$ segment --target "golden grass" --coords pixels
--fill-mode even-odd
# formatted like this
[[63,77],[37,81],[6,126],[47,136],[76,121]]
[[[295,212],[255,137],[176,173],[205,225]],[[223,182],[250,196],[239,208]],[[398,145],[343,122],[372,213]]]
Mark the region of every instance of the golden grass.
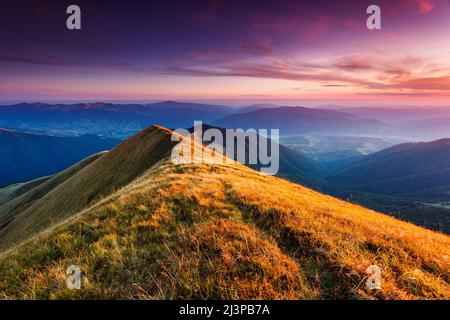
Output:
[[[389,217],[321,194],[278,178],[262,176],[257,172],[240,165],[175,165],[165,162],[103,204],[93,208],[76,219],[60,226],[30,243],[18,247],[0,260],[0,297],[7,299],[59,299],[63,298],[138,299],[449,299],[449,237]],[[82,290],[68,290],[65,284],[65,269],[72,264],[80,266],[84,273]],[[382,291],[369,291],[365,285],[367,267],[373,263],[382,268]]]

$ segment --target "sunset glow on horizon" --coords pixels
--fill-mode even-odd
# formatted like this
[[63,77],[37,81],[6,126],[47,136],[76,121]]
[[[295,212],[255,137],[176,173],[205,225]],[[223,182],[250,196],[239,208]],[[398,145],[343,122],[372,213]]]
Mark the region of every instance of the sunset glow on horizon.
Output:
[[48,9],[40,10],[41,2],[32,4],[25,1],[8,1],[8,10],[1,10],[0,17],[2,45],[0,49],[0,101],[57,100],[82,100],[209,99],[290,100],[363,101],[398,104],[450,105],[450,0],[420,0],[376,1],[382,12],[382,30],[368,30],[366,25],[368,1],[320,1],[308,2],[283,0],[279,1],[250,1],[238,4],[231,1],[201,1],[194,3],[169,1],[165,4],[134,3],[127,6],[107,2],[102,6],[81,1],[83,28],[79,31],[69,31],[65,27],[67,1],[47,5]]

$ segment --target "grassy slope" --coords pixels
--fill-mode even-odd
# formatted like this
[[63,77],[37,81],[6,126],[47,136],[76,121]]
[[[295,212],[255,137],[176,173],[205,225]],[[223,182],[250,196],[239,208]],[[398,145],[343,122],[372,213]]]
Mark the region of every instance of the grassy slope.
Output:
[[18,214],[15,214],[14,219],[4,228],[0,232],[0,250],[3,250],[27,238],[59,221],[67,218],[94,202],[97,201],[129,183],[162,158],[170,153],[171,147],[176,142],[170,142],[170,133],[151,127],[142,131],[91,163],[44,195]]
[[[274,177],[265,177],[241,165],[175,165],[163,162],[156,165],[144,175],[114,195],[64,223],[51,229],[28,244],[17,247],[0,259],[0,291],[3,298],[104,298],[169,299],[180,298],[207,299],[240,298],[244,299],[351,298],[411,299],[420,298],[450,298],[449,277],[449,259],[450,238],[336,199]],[[85,273],[82,290],[67,290],[65,283],[65,270],[72,264],[79,265]],[[382,267],[382,291],[368,291],[365,286],[366,269],[371,263]]]
[[53,176],[47,176],[41,178],[35,179],[27,182],[21,183],[19,183],[2,188],[0,188],[0,206],[9,201],[33,189],[39,185],[50,179]]
[[[82,169],[101,156],[105,152],[101,152],[93,155],[85,159],[65,170],[53,176],[34,180],[27,183],[12,186],[4,189],[12,189],[14,192],[9,195],[10,199],[0,205],[0,230],[13,220],[17,215],[21,213],[34,203],[40,199],[59,185],[64,182]],[[29,190],[25,192],[26,189],[30,189]]]

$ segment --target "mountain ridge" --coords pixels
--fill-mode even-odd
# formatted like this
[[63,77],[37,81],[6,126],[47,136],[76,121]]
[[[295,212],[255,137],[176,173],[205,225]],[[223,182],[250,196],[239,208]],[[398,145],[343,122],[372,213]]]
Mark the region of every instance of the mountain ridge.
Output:
[[389,126],[378,120],[360,118],[359,116],[348,113],[333,110],[298,107],[279,107],[277,108],[267,108],[259,109],[247,112],[228,115],[212,122],[213,125],[228,128],[242,128],[246,129],[251,128],[280,128],[280,135],[290,135],[310,133],[327,133],[331,132],[343,134],[358,133],[376,133],[383,129],[385,129]]
[[[279,168],[277,176],[282,177],[291,181],[315,188],[319,188],[319,180],[326,175],[322,167],[315,161],[303,153],[292,149],[276,141],[278,145],[279,157]],[[207,124],[202,124],[201,129],[204,132],[209,129],[218,129],[223,135],[223,148],[226,154],[227,137],[226,132],[227,129],[216,126],[212,126]],[[248,137],[245,141],[246,159],[244,164],[256,170],[260,170],[262,166],[260,163],[256,164],[248,164],[249,155],[250,154]],[[261,139],[260,135],[256,132],[256,144]],[[270,153],[270,140],[267,140],[268,148],[268,153]],[[187,129],[190,133],[194,132],[194,127]],[[234,153],[235,156],[233,160],[237,160],[237,149]],[[235,147],[236,150],[236,143],[232,143]]]
[[[450,185],[450,176],[446,174],[450,169],[448,165],[447,160],[450,155],[450,139],[446,138],[429,142],[405,143],[400,144],[369,155],[353,163],[348,167],[334,174],[326,179],[331,183],[337,185],[350,187],[351,185],[363,187],[361,190],[373,192],[383,189],[383,192],[405,194],[426,188],[435,187],[441,185]],[[396,185],[388,184],[384,184],[383,180],[399,180]],[[412,179],[410,183],[406,184],[402,179]],[[428,179],[419,179],[414,176],[421,177],[428,177]],[[435,179],[430,178],[432,175]]]
[[[133,155],[151,154],[154,161],[138,166],[140,173],[95,201],[39,231],[34,237],[0,254],[0,291],[3,298],[108,299],[449,299],[450,293],[448,273],[450,237],[427,230],[337,199],[275,177],[265,176],[240,164],[173,164],[168,156],[172,141],[170,130],[152,127],[132,138],[132,142],[121,146],[96,160],[64,183],[96,167],[115,152],[131,158],[123,159],[122,165],[135,163]],[[65,269],[72,264],[80,266],[84,276],[81,290],[69,290],[65,284]],[[369,290],[364,284],[368,276],[365,270],[374,263],[382,269],[382,290]],[[78,192],[86,191],[77,187]]]

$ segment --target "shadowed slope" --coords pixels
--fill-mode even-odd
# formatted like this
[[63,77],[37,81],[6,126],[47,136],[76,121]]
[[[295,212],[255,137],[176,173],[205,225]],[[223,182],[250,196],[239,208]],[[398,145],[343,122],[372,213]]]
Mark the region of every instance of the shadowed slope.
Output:
[[403,143],[358,159],[325,178],[322,185],[327,185],[328,191],[341,197],[347,197],[351,195],[354,200],[373,209],[388,213],[423,226],[450,234],[450,213],[448,205],[450,201],[450,139],[441,139],[432,142]]
[[406,196],[422,200],[438,199],[449,200],[448,192],[450,188],[450,139],[442,139],[430,142],[406,143],[397,145],[369,155],[356,161],[340,171],[327,177],[328,182],[346,189],[371,192],[390,195]]
[[[11,199],[0,206],[0,230],[13,220],[15,216],[22,212],[36,201],[40,199],[52,190],[75,174],[105,153],[104,151],[91,156],[83,160],[58,174],[51,177],[46,177],[28,182],[24,184],[16,190],[16,196],[11,195]],[[26,192],[22,192],[26,188],[30,188],[30,190]]]
[[[0,258],[0,290],[5,298],[95,298],[128,299],[312,299],[328,298],[347,299],[407,299],[426,298],[437,299],[450,298],[449,271],[450,238],[445,236],[333,198],[278,178],[263,176],[257,172],[239,164],[220,165],[216,164],[175,165],[167,161],[162,161],[107,199],[89,208],[73,218],[48,230],[37,238],[16,248]],[[65,270],[73,263],[83,269],[84,279],[81,290],[67,290]],[[367,267],[374,264],[382,269],[382,290],[369,290],[365,285]],[[151,129],[163,142],[162,136]]]
[[43,177],[26,182],[23,183],[19,183],[5,187],[0,189],[0,206],[9,201],[25,193],[41,184],[46,181],[50,179],[52,176],[45,176],[47,177]]
[[171,147],[174,143],[170,142],[170,131],[165,131],[153,126],[142,131],[87,166],[43,196],[26,209],[18,214],[5,228],[0,231],[0,249],[3,249],[16,242],[21,241],[56,222],[84,208],[91,203],[101,198],[109,195],[116,190],[130,182],[142,174],[154,164],[169,154]]
[[[297,183],[314,188],[319,188],[319,181],[325,174],[325,172],[318,163],[302,153],[291,149],[282,144],[278,143],[279,151],[279,169],[277,175],[278,176]],[[258,159],[259,148],[257,145],[261,138],[260,134],[256,134],[256,140],[255,138],[256,147],[251,151],[249,139],[242,135],[243,139],[245,139],[245,162],[244,164],[253,169],[260,171],[261,167],[266,167],[259,162],[256,164],[250,164],[249,160],[252,156],[256,159]],[[227,129],[208,125],[209,124],[202,124],[201,130],[204,132],[210,129],[217,129],[222,133],[224,138],[222,142],[222,145],[225,151],[229,144],[226,132]],[[234,160],[237,160],[237,138],[232,144],[234,147]],[[269,142],[267,152],[271,154],[271,145]],[[187,129],[191,132],[194,132],[194,127]],[[201,129],[197,126],[197,130]]]

